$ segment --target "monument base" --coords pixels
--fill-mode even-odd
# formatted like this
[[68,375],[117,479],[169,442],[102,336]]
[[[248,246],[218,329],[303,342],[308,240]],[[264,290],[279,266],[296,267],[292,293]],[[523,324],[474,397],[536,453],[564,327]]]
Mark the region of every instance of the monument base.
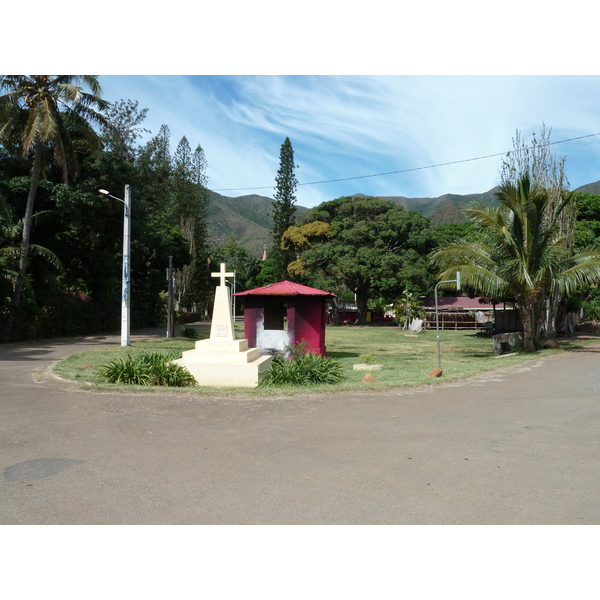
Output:
[[260,355],[257,348],[248,349],[248,340],[226,340],[222,341],[211,339],[196,341],[195,349],[183,352],[182,357],[172,362],[187,368],[200,386],[215,387],[256,387],[263,372],[270,368],[272,357]]

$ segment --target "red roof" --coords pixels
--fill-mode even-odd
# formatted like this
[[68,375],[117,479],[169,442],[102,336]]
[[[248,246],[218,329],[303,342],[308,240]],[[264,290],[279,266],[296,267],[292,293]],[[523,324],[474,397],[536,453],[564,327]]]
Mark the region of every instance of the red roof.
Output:
[[[481,303],[480,301],[480,297],[471,298],[467,297],[438,297],[438,308],[450,308],[458,310],[462,309],[479,310],[493,310],[493,305],[487,302]],[[431,308],[435,307],[435,297],[427,297],[422,299],[423,308]]]
[[281,282],[276,283],[246,291],[234,294],[234,296],[261,295],[260,296],[268,295],[279,296],[295,296],[299,295],[314,296],[321,296],[332,297],[336,295],[334,294],[314,288],[285,280]]

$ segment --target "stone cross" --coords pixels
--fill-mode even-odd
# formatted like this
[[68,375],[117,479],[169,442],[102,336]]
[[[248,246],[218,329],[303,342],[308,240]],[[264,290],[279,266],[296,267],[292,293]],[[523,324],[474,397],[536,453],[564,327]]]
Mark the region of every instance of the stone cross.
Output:
[[225,278],[228,277],[234,277],[234,273],[232,272],[225,272],[225,263],[220,263],[220,271],[211,273],[211,277],[220,277],[220,286],[224,286],[226,285]]

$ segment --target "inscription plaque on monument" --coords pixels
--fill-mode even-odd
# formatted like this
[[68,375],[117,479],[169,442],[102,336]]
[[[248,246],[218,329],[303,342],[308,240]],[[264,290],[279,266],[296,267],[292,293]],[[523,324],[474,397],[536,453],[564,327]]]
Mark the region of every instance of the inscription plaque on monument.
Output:
[[226,324],[216,324],[215,327],[215,331],[216,337],[227,337],[228,335],[228,328]]

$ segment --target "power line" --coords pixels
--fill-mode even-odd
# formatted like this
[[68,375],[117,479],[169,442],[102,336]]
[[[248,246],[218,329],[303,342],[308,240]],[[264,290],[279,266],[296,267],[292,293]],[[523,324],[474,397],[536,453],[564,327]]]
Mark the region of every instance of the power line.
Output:
[[[501,156],[506,156],[515,152],[515,150],[508,151],[471,158],[458,160],[430,165],[374,174],[310,182],[298,183],[297,186],[315,185],[377,177],[411,172],[470,162]],[[542,144],[541,146],[549,146],[592,137],[600,135],[600,131],[599,133],[590,134]],[[268,186],[233,188],[223,188],[212,190],[217,192],[222,191],[233,191],[252,190],[271,189],[275,187],[272,185]],[[524,150],[530,150],[534,146],[524,147]]]

